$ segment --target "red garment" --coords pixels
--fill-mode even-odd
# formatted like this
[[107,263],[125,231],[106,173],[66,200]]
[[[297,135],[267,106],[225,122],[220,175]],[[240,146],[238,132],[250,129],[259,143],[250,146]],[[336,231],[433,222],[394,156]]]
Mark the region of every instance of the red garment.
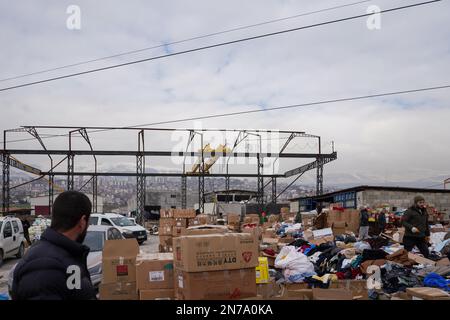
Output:
[[344,280],[345,278],[345,274],[342,272],[337,272],[336,275],[337,276],[339,280]]

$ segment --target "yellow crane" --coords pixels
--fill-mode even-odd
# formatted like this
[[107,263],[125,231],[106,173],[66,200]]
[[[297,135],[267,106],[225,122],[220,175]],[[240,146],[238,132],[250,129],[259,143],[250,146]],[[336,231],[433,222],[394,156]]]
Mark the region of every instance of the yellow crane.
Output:
[[[210,144],[208,143],[203,149],[203,152],[206,153],[215,152],[215,155],[212,157],[206,157],[205,159],[204,170],[204,174],[209,174],[210,169],[217,161],[223,154],[225,152],[231,152],[231,150],[225,145],[220,144],[216,149],[211,148]],[[197,160],[194,164],[190,172],[186,172],[189,174],[200,174],[200,167],[202,160],[200,155]],[[202,152],[202,150],[199,150],[199,152]]]

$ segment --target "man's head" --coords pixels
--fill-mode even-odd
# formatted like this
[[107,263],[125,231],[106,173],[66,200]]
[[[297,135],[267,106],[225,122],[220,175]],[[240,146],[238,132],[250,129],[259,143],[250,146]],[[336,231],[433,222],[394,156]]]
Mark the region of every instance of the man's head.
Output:
[[423,196],[419,195],[417,195],[414,199],[414,205],[420,208],[425,208],[425,200]]
[[67,191],[60,194],[55,200],[53,206],[51,227],[55,230],[61,233],[70,233],[77,242],[81,243],[83,242],[87,232],[89,217],[91,213],[92,206],[91,202],[87,196],[80,192],[74,191]]

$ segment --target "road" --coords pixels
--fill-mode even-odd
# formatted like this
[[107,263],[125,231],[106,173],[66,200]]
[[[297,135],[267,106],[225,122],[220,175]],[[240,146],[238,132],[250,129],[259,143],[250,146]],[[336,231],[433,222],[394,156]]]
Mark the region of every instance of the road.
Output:
[[[11,269],[18,263],[19,259],[7,259],[4,263],[2,267],[0,267],[0,294],[6,294],[8,291],[7,283],[9,274]],[[143,243],[140,247],[140,251],[143,253],[151,253],[158,252],[159,238],[158,236],[149,235],[149,237],[147,241]]]

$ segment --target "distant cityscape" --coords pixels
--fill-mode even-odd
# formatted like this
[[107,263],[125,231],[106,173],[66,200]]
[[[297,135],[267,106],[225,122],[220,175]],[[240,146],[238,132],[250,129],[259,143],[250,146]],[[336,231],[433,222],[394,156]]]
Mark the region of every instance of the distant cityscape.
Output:
[[[136,177],[98,177],[98,195],[103,197],[104,207],[107,211],[119,208],[126,208],[130,200],[136,198]],[[48,195],[48,180],[41,179],[16,188],[11,189],[11,206],[26,206],[31,198]],[[146,177],[146,191],[168,191],[179,192],[181,185],[180,178],[162,177]],[[279,197],[278,202],[285,202],[294,197],[313,195],[315,194],[315,186],[294,184]],[[230,189],[257,191],[256,181],[249,179],[230,179]],[[205,193],[214,191],[225,190],[225,178],[205,178]],[[92,193],[92,183],[88,177],[75,177],[74,182],[75,186],[75,190],[80,190],[86,193]],[[54,190],[55,194],[65,190],[67,183],[66,179],[55,178],[54,185]],[[11,176],[10,185],[12,187],[25,183],[33,178],[22,176]],[[187,178],[187,193],[198,192],[198,179],[194,178]],[[286,188],[288,184],[277,180],[277,192],[280,192]],[[269,184],[265,190],[265,194],[270,196],[271,192],[271,185]],[[334,191],[334,188],[325,188],[324,192]]]

